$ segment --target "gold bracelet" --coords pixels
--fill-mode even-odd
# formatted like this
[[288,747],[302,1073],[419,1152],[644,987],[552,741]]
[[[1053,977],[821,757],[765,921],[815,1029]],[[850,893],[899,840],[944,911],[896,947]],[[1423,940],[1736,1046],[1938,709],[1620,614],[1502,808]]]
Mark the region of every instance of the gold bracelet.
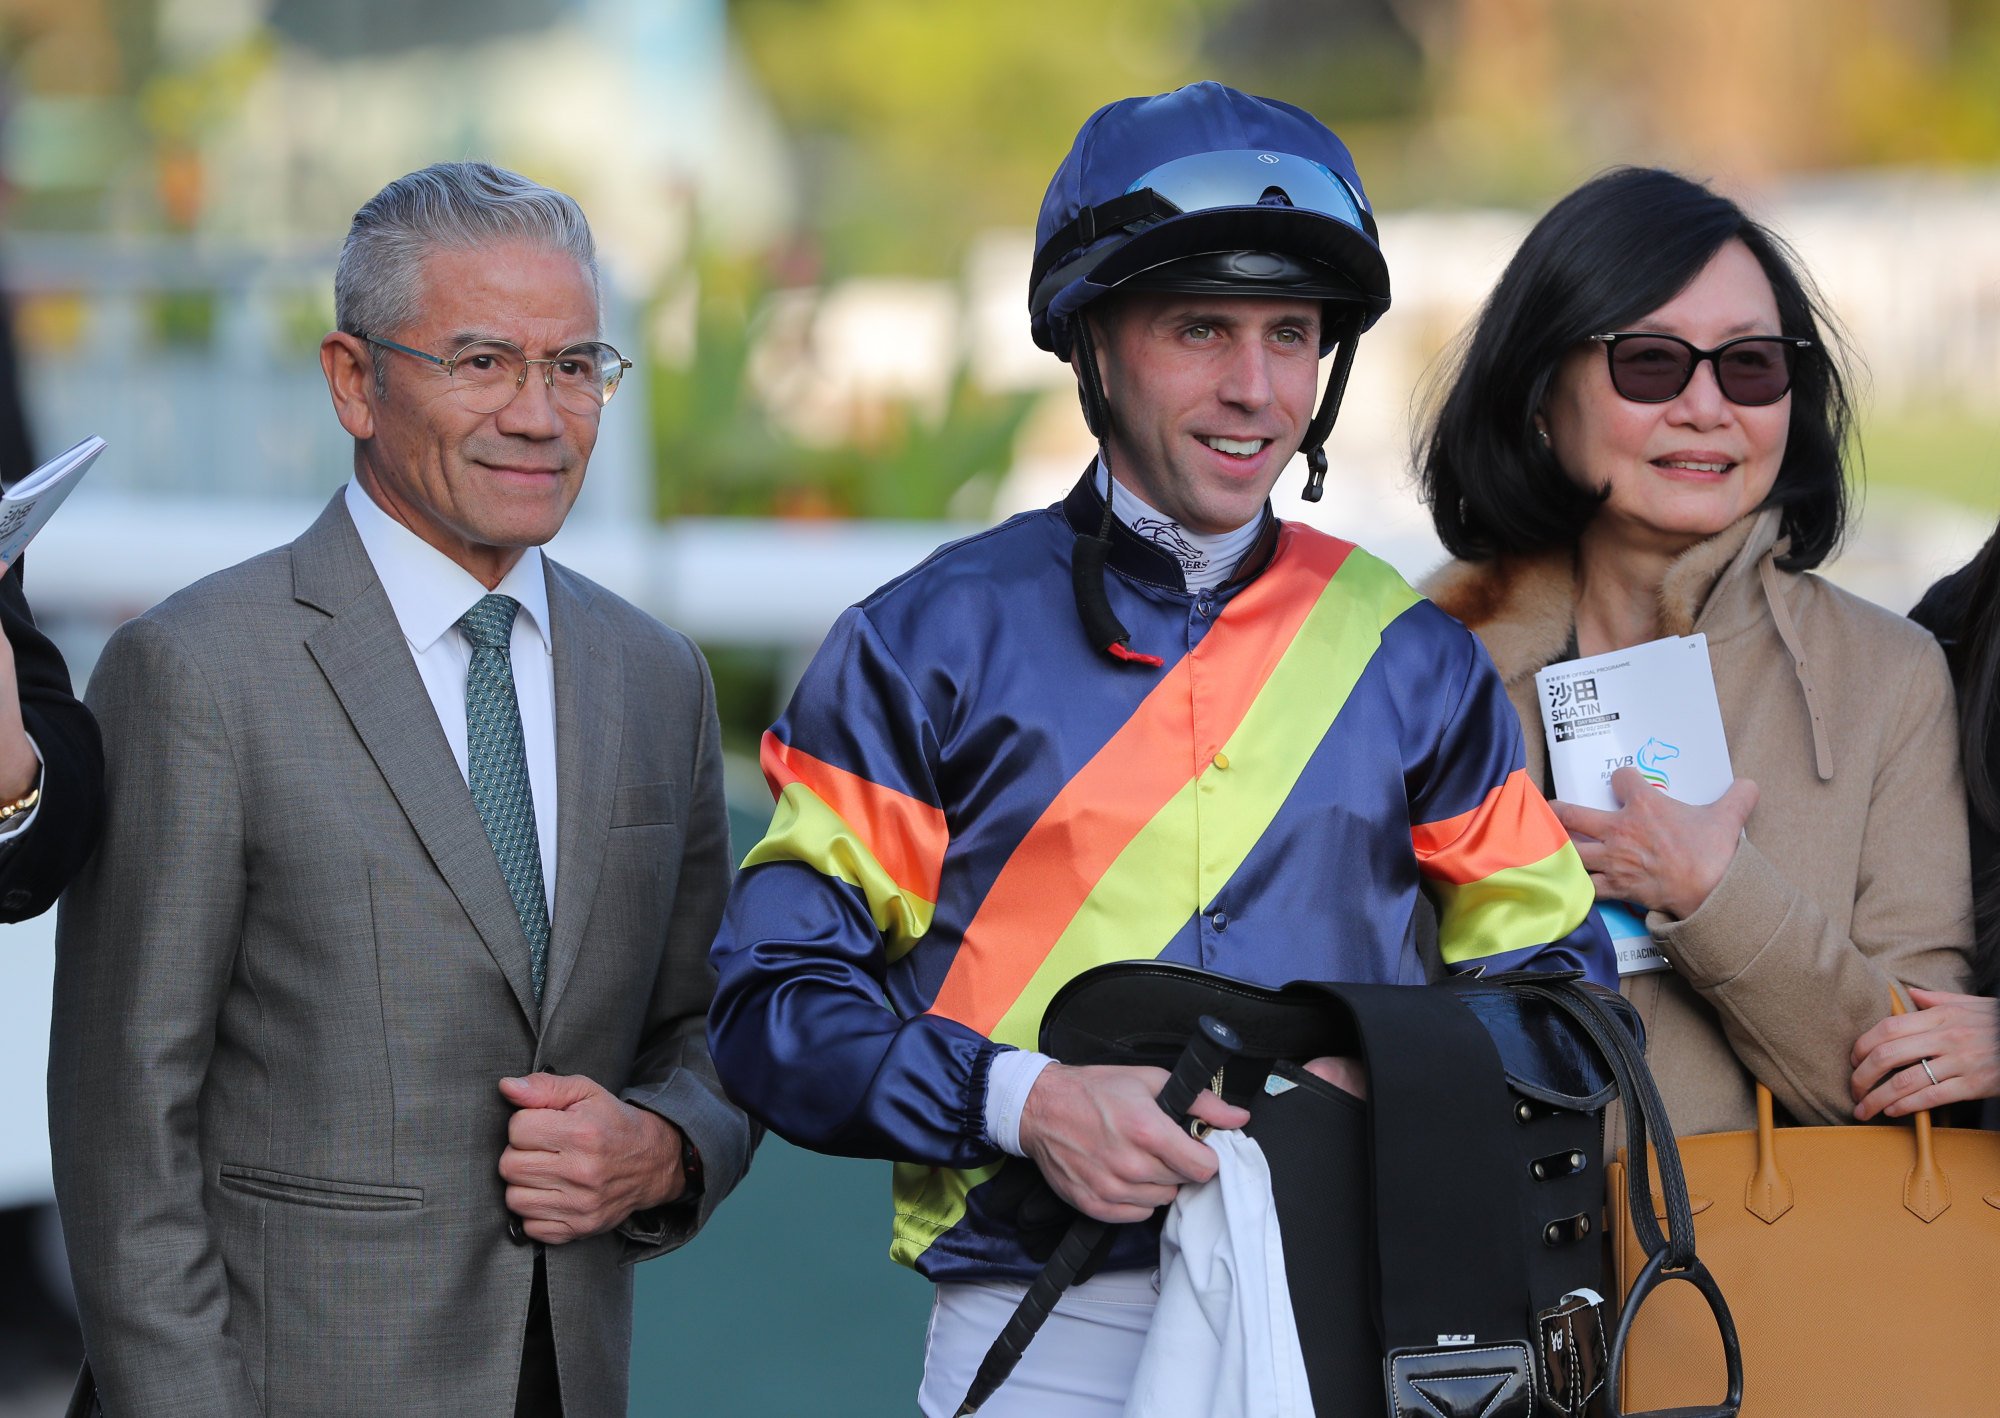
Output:
[[0,806],[0,823],[4,823],[32,809],[38,803],[41,791],[38,772],[36,784],[23,796],[13,801]]

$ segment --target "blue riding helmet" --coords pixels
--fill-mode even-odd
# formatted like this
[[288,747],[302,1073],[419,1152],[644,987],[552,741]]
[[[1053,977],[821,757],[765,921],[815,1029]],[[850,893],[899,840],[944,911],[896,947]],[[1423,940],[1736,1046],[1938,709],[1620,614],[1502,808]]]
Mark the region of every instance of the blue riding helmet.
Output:
[[[1206,80],[1163,95],[1123,100],[1101,108],[1088,119],[1052,180],[1041,208],[1029,298],[1032,332],[1037,344],[1069,359],[1074,318],[1087,304],[1120,286],[1302,296],[1350,305],[1365,331],[1390,305],[1389,282],[1373,215],[1347,149],[1335,134],[1304,110]],[[1331,351],[1339,332],[1329,319],[1320,354]]]
[[[1373,216],[1347,149],[1331,131],[1302,109],[1205,81],[1163,95],[1123,100],[1101,108],[1086,121],[1049,187],[1040,213],[1029,303],[1034,340],[1073,366],[1085,424],[1101,442],[1115,423],[1087,324],[1076,317],[1091,302],[1121,287],[1221,295],[1294,297],[1322,302],[1320,356],[1337,351],[1321,401],[1298,447],[1308,463],[1304,499],[1319,501],[1328,467],[1324,446],[1340,407],[1359,337],[1390,305],[1389,283]],[[1103,586],[1114,511],[1107,496],[1097,535],[1079,535],[1072,558],[1072,578],[1080,622],[1091,645],[1124,664],[1160,668],[1161,658],[1133,649]]]

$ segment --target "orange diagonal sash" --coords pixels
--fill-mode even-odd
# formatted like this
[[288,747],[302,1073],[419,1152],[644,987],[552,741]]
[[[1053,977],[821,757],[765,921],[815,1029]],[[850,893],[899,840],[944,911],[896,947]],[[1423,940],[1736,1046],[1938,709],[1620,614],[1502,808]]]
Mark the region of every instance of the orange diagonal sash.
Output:
[[[1353,546],[1287,526],[1271,566],[1229,603],[1203,641],[1170,669],[1108,743],[1074,775],[1028,831],[996,878],[969,925],[931,1010],[989,1035],[1052,949],[1101,877],[1141,829],[1183,788],[1239,723]],[[1201,725],[1202,743],[1192,742],[1195,722]]]

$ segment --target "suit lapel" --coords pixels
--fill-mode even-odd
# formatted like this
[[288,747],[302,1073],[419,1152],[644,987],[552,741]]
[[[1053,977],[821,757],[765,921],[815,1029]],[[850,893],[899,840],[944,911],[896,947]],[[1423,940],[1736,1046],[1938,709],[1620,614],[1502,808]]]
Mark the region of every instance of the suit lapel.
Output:
[[293,547],[296,598],[331,615],[328,623],[307,638],[306,645],[416,833],[506,979],[531,1026],[537,1023],[525,938],[492,847],[436,717],[401,630],[338,495],[335,502]]
[[591,608],[592,588],[555,564],[544,560],[549,594],[554,666],[558,796],[558,843],[555,902],[543,1005],[543,1019],[551,1018],[576,962],[598,888],[608,842],[625,715],[621,645]]

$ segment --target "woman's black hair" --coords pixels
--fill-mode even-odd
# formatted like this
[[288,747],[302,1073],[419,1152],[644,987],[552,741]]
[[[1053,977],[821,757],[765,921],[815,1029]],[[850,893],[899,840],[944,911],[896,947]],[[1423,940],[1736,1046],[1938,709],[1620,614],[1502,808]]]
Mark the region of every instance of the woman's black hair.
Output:
[[1591,180],[1558,202],[1524,238],[1470,331],[1415,452],[1420,484],[1442,544],[1458,558],[1480,560],[1573,544],[1609,492],[1579,488],[1538,435],[1536,422],[1561,361],[1591,336],[1623,329],[1663,306],[1690,283],[1727,241],[1740,239],[1756,257],[1774,291],[1782,335],[1814,340],[1794,372],[1787,449],[1766,505],[1781,506],[1790,548],[1779,564],[1789,571],[1816,567],[1838,546],[1849,512],[1846,466],[1851,411],[1839,353],[1826,343],[1832,323],[1792,249],[1733,202],[1694,180],[1657,168],[1619,168]]

